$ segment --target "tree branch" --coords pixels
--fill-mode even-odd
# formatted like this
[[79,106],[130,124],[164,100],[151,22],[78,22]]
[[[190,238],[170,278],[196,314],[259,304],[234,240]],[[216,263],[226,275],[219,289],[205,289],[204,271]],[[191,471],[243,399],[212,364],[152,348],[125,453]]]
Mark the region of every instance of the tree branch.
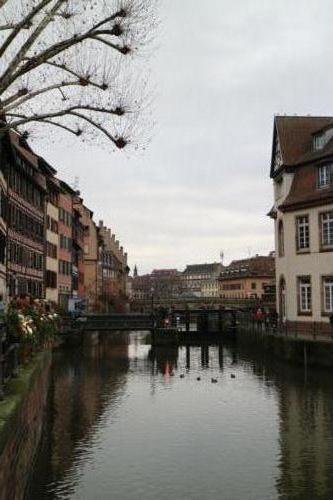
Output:
[[[40,35],[46,28],[51,21],[56,12],[60,9],[63,3],[69,0],[57,0],[56,4],[53,7],[43,18],[36,28],[30,36],[22,46],[16,55],[12,60],[7,69],[0,79],[0,91],[4,91],[16,78],[12,79],[12,74],[23,59],[27,52],[35,42]],[[47,4],[52,0],[43,0]]]
[[25,96],[22,96],[22,89],[15,94],[2,102],[2,106],[5,113],[19,106],[25,102],[34,98],[40,95],[48,92],[54,90],[71,86],[82,86],[84,85],[77,80],[75,81],[71,81],[59,83],[43,88],[34,92],[27,91]]
[[[32,122],[39,122],[49,124],[55,126],[73,134],[77,136],[81,135],[82,131],[79,129],[74,130],[68,126],[55,122],[51,120],[44,119],[42,120],[37,117],[35,120],[29,120]],[[1,131],[13,129],[20,133],[17,126],[15,124],[11,124],[9,125],[1,128]]]
[[86,121],[99,130],[109,139],[120,149],[122,149],[126,146],[127,142],[123,137],[116,138],[111,134],[103,127],[101,125],[90,118],[86,117],[86,116],[76,112],[69,113],[80,118]]
[[62,70],[78,78],[78,80],[82,81],[82,85],[90,85],[95,87],[101,90],[106,90],[108,86],[107,85],[106,83],[99,84],[95,82],[91,81],[88,75],[86,76],[81,75],[77,72],[69,68],[64,64],[59,64],[54,62],[48,61],[44,63],[46,64]]
[[[112,30],[97,30],[93,28],[80,35],[75,35],[52,46],[46,49],[34,57],[31,57],[12,77],[9,81],[5,81],[6,86],[2,88],[4,90],[18,78],[38,67],[43,64],[49,62],[49,60],[72,47],[88,39],[91,39],[106,43],[105,39],[99,38],[98,34],[107,34],[111,36],[118,36],[116,31]],[[129,47],[119,46],[110,42],[107,45],[122,54],[127,54],[129,51]],[[110,17],[118,17],[117,13]],[[58,4],[59,2],[67,1],[68,0],[58,0]],[[5,77],[9,73],[7,70]]]
[[0,9],[6,4],[8,0],[0,0]]
[[53,0],[41,0],[37,6],[19,23],[16,26],[11,34],[9,35],[0,48],[0,57],[2,56],[12,42],[20,32],[21,30],[29,27],[34,17],[48,4]]
[[6,113],[6,116],[8,117],[23,118],[12,125],[17,127],[29,122],[34,121],[53,118],[65,116],[69,114],[74,115],[78,111],[89,111],[107,114],[121,116],[126,112],[122,108],[118,107],[119,108],[109,109],[102,108],[86,105],[80,105],[76,106],[72,106],[62,110],[49,113],[42,114],[34,116],[28,116],[18,113]]

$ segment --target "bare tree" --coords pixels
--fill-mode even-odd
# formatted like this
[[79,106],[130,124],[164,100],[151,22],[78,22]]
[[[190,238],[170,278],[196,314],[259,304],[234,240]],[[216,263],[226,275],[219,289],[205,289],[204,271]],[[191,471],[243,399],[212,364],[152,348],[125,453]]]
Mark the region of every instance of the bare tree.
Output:
[[0,0],[0,131],[13,129],[27,136],[31,125],[61,129],[76,136],[97,131],[105,136],[119,148],[124,148],[131,140],[131,133],[143,104],[142,96],[135,98],[135,89],[124,76],[132,64],[125,64],[125,74],[123,60],[129,60],[135,66],[131,55],[148,42],[156,24],[156,0]]

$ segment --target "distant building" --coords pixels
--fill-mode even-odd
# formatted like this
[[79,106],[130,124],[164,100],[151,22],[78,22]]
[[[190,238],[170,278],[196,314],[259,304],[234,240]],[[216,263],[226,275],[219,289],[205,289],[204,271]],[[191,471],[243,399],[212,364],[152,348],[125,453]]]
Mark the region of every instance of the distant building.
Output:
[[224,268],[221,273],[219,279],[219,294],[221,298],[230,299],[237,299],[262,298],[267,292],[267,288],[269,285],[273,286],[275,282],[275,262],[273,256],[261,256],[257,255],[251,258],[232,261],[230,265]]
[[99,259],[99,249],[98,232],[97,227],[93,219],[93,212],[83,204],[81,204],[77,207],[81,214],[81,222],[83,226],[84,235],[83,242],[83,276],[84,294],[88,312],[94,312],[98,310],[98,283],[100,282],[102,269]]
[[181,276],[183,293],[199,297],[219,297],[219,292],[218,278],[224,266],[220,263],[206,263],[202,264],[188,265]]
[[146,274],[148,275],[143,275],[133,278],[132,285],[132,296],[134,300],[146,300],[151,299],[152,295],[154,291],[152,278],[150,274]]
[[99,254],[99,260],[101,267],[101,272],[98,276],[98,281],[97,285],[99,304],[100,309],[104,311],[116,310],[124,307],[127,302],[128,298],[126,294],[127,288],[127,281],[129,270],[127,263],[127,254],[111,230],[104,225],[103,221],[99,221],[98,230]]
[[329,324],[329,319],[333,312],[333,117],[323,117],[277,116],[274,121],[273,143],[270,175],[274,184],[274,205],[269,214],[274,219],[275,234],[277,292],[277,307],[281,321],[293,326],[307,330],[311,329],[314,323],[324,332],[332,332],[332,328]]

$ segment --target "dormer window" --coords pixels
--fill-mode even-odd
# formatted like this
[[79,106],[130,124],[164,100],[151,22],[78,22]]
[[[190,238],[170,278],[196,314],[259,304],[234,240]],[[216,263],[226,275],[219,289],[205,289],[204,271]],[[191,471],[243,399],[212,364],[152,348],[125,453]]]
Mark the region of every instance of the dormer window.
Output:
[[317,151],[323,149],[333,136],[333,128],[331,125],[330,128],[326,129],[326,130],[316,134],[313,137],[313,147],[314,151]]
[[319,135],[315,135],[313,141],[313,149],[316,151],[321,150],[324,146],[324,134],[317,134]]
[[331,164],[327,164],[319,166],[318,171],[318,188],[324,188],[328,186],[332,183],[333,179],[333,165]]

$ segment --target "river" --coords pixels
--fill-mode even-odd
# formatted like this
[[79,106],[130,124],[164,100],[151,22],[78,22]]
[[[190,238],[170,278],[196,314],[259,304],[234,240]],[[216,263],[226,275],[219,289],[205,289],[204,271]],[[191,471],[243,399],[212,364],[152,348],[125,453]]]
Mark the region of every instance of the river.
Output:
[[234,345],[151,346],[145,334],[103,334],[98,345],[55,353],[41,445],[32,467],[26,500],[50,499],[119,500],[200,500],[333,499],[333,389],[331,373],[288,366],[266,356],[256,350]]

